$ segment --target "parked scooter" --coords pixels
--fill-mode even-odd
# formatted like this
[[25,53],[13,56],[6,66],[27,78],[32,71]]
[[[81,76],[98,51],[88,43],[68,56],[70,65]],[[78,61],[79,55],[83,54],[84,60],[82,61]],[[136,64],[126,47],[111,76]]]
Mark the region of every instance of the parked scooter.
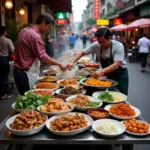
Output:
[[135,44],[135,41],[132,41],[132,45],[131,49],[128,49],[127,56],[129,60],[129,62],[135,62],[139,61],[139,51],[138,53],[139,49],[138,51],[138,45]]

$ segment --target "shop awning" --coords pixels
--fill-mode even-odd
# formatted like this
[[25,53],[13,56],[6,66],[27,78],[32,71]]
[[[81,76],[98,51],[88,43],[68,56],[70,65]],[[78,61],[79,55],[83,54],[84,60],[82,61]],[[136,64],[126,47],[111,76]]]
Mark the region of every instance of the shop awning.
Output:
[[42,4],[49,6],[51,10],[59,12],[58,11],[64,12],[68,12],[71,13],[72,11],[72,5],[71,0],[37,0],[37,3]]

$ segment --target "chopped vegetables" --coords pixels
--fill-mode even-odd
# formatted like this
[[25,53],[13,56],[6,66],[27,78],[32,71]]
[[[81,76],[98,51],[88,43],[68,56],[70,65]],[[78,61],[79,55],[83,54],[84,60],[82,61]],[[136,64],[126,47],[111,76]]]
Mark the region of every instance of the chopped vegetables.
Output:
[[114,101],[114,99],[112,95],[107,91],[105,91],[99,95],[98,98],[98,99],[110,102]]

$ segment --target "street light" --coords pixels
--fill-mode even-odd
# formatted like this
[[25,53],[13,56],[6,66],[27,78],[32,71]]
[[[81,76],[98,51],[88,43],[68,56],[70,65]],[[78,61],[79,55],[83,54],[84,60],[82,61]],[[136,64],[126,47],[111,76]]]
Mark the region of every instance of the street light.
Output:
[[12,0],[6,0],[5,5],[6,8],[8,9],[12,9],[13,7],[13,5]]
[[22,7],[19,11],[20,15],[24,15],[25,13],[24,7],[23,9]]

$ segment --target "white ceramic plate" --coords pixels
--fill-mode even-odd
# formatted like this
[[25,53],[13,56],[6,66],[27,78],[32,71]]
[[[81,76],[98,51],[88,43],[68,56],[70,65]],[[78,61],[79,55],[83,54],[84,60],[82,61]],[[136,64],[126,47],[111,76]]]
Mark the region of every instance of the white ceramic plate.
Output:
[[101,89],[105,89],[117,86],[118,84],[118,82],[113,80],[107,79],[101,79],[101,78],[98,80],[107,81],[111,81],[113,84],[112,85],[108,87],[109,86],[93,86],[85,84],[84,82],[90,78],[83,78],[85,79],[81,79],[80,82],[83,86],[95,88]]
[[20,136],[27,136],[35,134],[39,132],[44,128],[45,124],[48,119],[48,117],[46,115],[42,114],[40,115],[44,115],[46,119],[46,120],[43,124],[36,128],[29,130],[15,130],[10,127],[10,125],[15,119],[18,115],[16,115],[7,120],[6,125],[7,128],[12,134]]
[[59,115],[51,117],[48,121],[47,119],[46,125],[47,129],[54,134],[62,136],[70,136],[78,134],[85,131],[86,130],[91,127],[92,123],[93,123],[93,119],[89,116],[85,114],[79,113],[78,114],[81,115],[82,114],[87,121],[87,126],[76,130],[68,131],[57,131],[50,129],[51,122],[56,119],[61,117],[62,116],[69,114],[74,115],[76,114],[75,112],[73,113],[68,113],[63,115]]
[[[62,80],[58,80],[57,83],[60,87],[65,87],[59,83],[67,79],[60,79]],[[75,85],[79,85],[79,82],[77,80]]]
[[[46,70],[45,71],[44,69],[43,74],[47,74],[47,71],[52,70],[50,69]],[[57,74],[57,70],[56,73],[48,73],[48,75],[56,75]]]
[[51,76],[57,79],[55,80],[50,80],[48,81],[44,80],[46,81],[41,81],[41,79],[42,79],[47,76],[42,76],[44,77],[40,77],[39,80],[41,82],[57,82],[58,80],[56,76]]
[[[124,125],[118,121],[111,119],[101,119],[94,121],[94,122],[92,126],[93,130],[97,133],[105,137],[115,137],[120,135],[124,133],[125,131],[126,130]],[[117,129],[117,133],[110,134],[100,131],[97,130],[98,127],[103,126],[106,124],[108,124],[109,126],[110,123],[115,124],[115,125]]]
[[[150,135],[150,126],[147,122],[138,120],[139,121],[145,123],[149,126],[149,132],[148,133],[144,133],[138,134],[140,133],[134,133],[126,130],[126,134],[127,133],[131,135],[138,136],[143,136]],[[123,124],[123,120],[121,123]]]
[[[119,92],[111,91],[107,91],[111,94],[115,93],[113,94],[119,94],[122,98],[121,99],[123,100],[119,101],[110,101],[100,100],[106,103],[113,104],[119,103],[123,102],[127,100],[127,96],[124,94]],[[97,97],[105,91],[99,91],[94,93],[91,95],[95,98],[100,99]]]
[[[68,95],[60,94],[60,92],[63,88],[56,90],[56,94],[61,95],[67,97],[71,96],[73,95]],[[84,89],[82,89],[82,93],[80,94],[84,94],[82,95],[86,94],[86,90]],[[77,95],[76,93],[75,95]]]
[[15,107],[15,103],[17,102],[14,102],[11,107],[13,107],[11,108],[17,112],[21,113],[22,112],[26,110],[24,110],[16,109]]
[[[59,88],[59,85],[55,83],[50,83],[52,84],[56,84],[56,88],[50,89],[51,90],[55,90]],[[36,85],[35,86],[34,84],[33,89],[39,89],[35,87],[37,86]],[[44,88],[47,89],[49,88]],[[42,89],[44,89],[43,87]]]
[[[96,107],[81,107],[75,106],[75,109],[81,111],[87,111],[89,109],[94,108],[98,108],[102,106],[103,104],[103,102],[97,99],[90,96],[88,96],[86,95],[90,101],[97,102],[99,102],[99,105]],[[71,103],[70,100],[77,97],[77,95],[73,95],[75,96],[71,96],[66,99],[66,101]]]
[[[136,114],[135,116],[127,117],[117,116],[115,115],[110,112],[109,112],[111,116],[115,117],[114,118],[123,120],[135,118],[140,116],[141,113],[139,109],[135,107],[130,105],[133,110],[134,108],[134,110]],[[104,109],[108,111],[109,111],[109,109],[114,105],[107,105],[107,107],[106,105]]]
[[72,107],[70,108],[72,109],[66,110],[68,111],[58,112],[44,112],[40,110],[40,107],[41,107],[44,105],[40,106],[36,109],[40,112],[45,114],[49,116],[59,115],[67,113],[73,111],[74,107],[72,104],[64,102],[66,104]]
[[51,93],[53,94],[48,96],[53,96],[55,93],[55,91],[50,89],[33,89],[35,90],[30,90],[26,92],[25,93],[26,96],[28,92],[41,91],[46,91],[53,92]]

